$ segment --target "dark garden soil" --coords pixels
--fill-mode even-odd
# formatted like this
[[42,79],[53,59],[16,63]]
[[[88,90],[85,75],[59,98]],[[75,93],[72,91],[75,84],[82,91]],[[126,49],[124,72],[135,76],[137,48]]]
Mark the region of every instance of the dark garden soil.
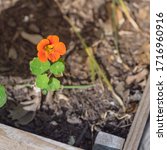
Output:
[[[125,16],[118,8],[119,36],[119,49],[124,65],[120,61],[115,53],[116,49],[114,43],[113,32],[110,11],[111,2],[99,0],[59,0],[60,8],[54,0],[20,0],[11,7],[2,11],[0,15],[0,83],[5,85],[7,89],[8,101],[4,108],[0,110],[0,122],[12,126],[59,141],[83,148],[87,150],[91,150],[93,143],[98,131],[103,131],[117,135],[126,138],[145,87],[149,71],[149,2],[145,0],[141,1],[136,0],[126,1],[132,17],[140,27],[140,32],[136,31]],[[49,92],[47,96],[42,95],[36,87],[32,87],[34,79],[29,70],[29,62],[36,54],[36,41],[45,36],[55,34],[59,36],[61,41],[65,43],[68,49],[67,53],[64,57],[66,64],[66,70],[64,76],[61,80],[63,85],[79,85],[92,84],[90,75],[88,57],[84,50],[80,41],[72,30],[68,22],[64,19],[63,15],[67,15],[76,26],[81,33],[88,45],[92,47],[95,58],[103,69],[118,95],[121,97],[126,107],[125,114],[116,103],[111,93],[98,77],[94,83],[96,86],[86,89],[65,89],[55,92]]]

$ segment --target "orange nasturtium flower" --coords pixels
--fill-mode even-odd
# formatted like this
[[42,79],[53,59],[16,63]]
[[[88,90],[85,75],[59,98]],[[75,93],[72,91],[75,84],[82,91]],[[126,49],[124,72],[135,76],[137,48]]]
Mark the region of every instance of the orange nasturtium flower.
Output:
[[50,60],[52,62],[53,62],[57,61],[60,57],[60,56],[65,54],[66,52],[66,47],[64,43],[63,42],[59,42],[59,37],[55,35],[50,35],[46,38],[48,39],[43,39],[39,42],[37,46],[38,54],[37,54],[40,61],[43,62],[47,62],[45,61]]

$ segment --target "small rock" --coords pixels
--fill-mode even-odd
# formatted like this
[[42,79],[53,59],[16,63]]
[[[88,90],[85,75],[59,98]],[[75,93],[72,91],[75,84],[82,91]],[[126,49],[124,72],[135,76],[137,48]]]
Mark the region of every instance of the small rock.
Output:
[[54,126],[57,126],[59,124],[55,121],[51,121],[50,124]]
[[74,145],[75,143],[75,137],[74,136],[70,136],[69,139],[68,144],[70,145]]
[[23,31],[21,33],[22,38],[30,42],[35,45],[43,38],[41,35],[37,34],[30,34]]
[[17,59],[17,55],[18,57],[16,50],[14,48],[10,48],[9,50],[8,57],[12,59]]
[[26,125],[31,122],[34,118],[36,113],[35,111],[26,111],[24,110],[22,105],[18,104],[20,105],[15,106],[15,107],[9,110],[9,114],[8,117],[12,119],[14,121],[16,121],[15,124]]
[[24,16],[23,21],[23,22],[27,23],[25,22],[29,22],[29,16]]
[[123,147],[125,139],[114,135],[113,134],[109,134],[101,131],[102,132],[100,132],[97,134],[93,148],[93,150],[121,150]]
[[142,97],[142,93],[141,92],[137,90],[137,91],[134,92],[136,93],[131,96],[130,97],[131,100],[134,101],[140,101]]
[[67,122],[73,124],[81,124],[82,122],[80,119],[75,116],[70,116],[69,118],[68,116]]
[[59,93],[57,95],[59,100],[62,99],[60,100],[64,100],[68,102],[69,100],[69,98],[63,94]]
[[40,29],[34,24],[30,24],[29,28],[32,32],[39,33],[40,31]]

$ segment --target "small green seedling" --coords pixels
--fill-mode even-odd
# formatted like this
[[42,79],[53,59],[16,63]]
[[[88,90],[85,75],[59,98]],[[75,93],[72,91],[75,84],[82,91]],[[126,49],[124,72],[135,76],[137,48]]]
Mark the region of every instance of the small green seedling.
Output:
[[61,87],[61,86],[60,82],[58,78],[62,76],[64,72],[65,68],[65,66],[62,60],[60,59],[57,61],[51,64],[49,61],[43,62],[40,61],[39,58],[35,57],[30,63],[30,69],[32,74],[36,76],[36,81],[35,79],[36,85],[37,87],[45,91],[46,92],[42,92],[44,93],[48,93],[46,91],[55,91],[60,89]]
[[36,78],[35,82],[37,87],[41,89],[43,94],[46,95],[48,91],[56,91],[60,89],[61,88],[65,88],[69,89],[74,88],[72,89],[81,88],[88,88],[93,86],[91,85],[85,85],[71,86],[67,86],[61,85],[60,81],[58,78],[62,77],[65,70],[65,66],[64,61],[59,57],[66,53],[66,48],[64,43],[63,42],[59,42],[59,37],[55,35],[50,35],[46,38],[48,39],[43,39],[38,43],[37,48],[38,52],[37,56],[39,56],[32,59],[34,60],[30,61],[30,69],[32,74],[36,76]]
[[0,85],[0,108],[4,106],[7,100],[7,96],[5,87],[2,85]]

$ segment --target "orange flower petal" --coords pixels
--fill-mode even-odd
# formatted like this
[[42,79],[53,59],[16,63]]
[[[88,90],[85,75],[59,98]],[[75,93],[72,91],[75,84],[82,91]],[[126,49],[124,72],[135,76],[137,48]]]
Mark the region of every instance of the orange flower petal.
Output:
[[43,48],[49,44],[49,40],[47,39],[43,39],[38,43],[37,48],[38,51],[43,50],[45,49]]
[[50,44],[58,43],[59,41],[59,37],[55,35],[50,35],[46,38],[50,41]]
[[48,59],[52,62],[53,62],[57,61],[60,57],[60,54],[58,53],[51,53],[48,55]]
[[43,50],[39,50],[37,55],[38,55],[39,60],[42,62],[46,62],[47,60],[47,53]]
[[60,54],[60,55],[64,55],[66,52],[66,48],[64,43],[62,42],[58,42],[60,43],[54,44],[54,50]]

